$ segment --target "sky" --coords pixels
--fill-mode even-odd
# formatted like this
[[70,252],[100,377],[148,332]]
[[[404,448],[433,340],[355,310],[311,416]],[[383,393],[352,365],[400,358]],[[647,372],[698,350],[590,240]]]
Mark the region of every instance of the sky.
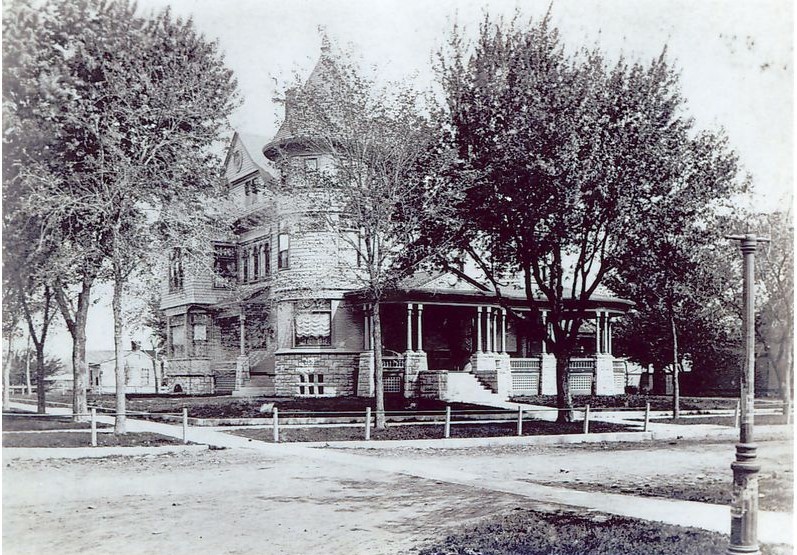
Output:
[[[138,0],[139,9],[145,13],[169,7],[178,16],[192,17],[197,28],[209,39],[217,40],[230,68],[236,73],[243,102],[230,121],[232,128],[271,137],[276,132],[282,107],[274,101],[294,75],[307,76],[320,55],[320,25],[334,42],[349,47],[365,66],[374,66],[381,79],[392,80],[410,79],[420,87],[429,87],[433,81],[432,58],[455,22],[474,35],[484,14],[510,17],[518,10],[522,17],[540,18],[549,8],[566,46],[574,49],[583,46],[597,46],[611,59],[619,57],[645,61],[659,55],[666,44],[668,56],[680,70],[682,93],[699,129],[725,129],[745,171],[752,175],[755,193],[746,201],[765,211],[790,206],[793,177],[793,29],[793,6],[789,0],[538,0],[515,1],[493,0],[291,0]],[[89,312],[88,349],[113,349],[109,288],[98,289],[97,302]],[[58,329],[50,340],[49,352],[68,360],[71,346],[66,330]],[[147,342],[140,331],[132,337]]]

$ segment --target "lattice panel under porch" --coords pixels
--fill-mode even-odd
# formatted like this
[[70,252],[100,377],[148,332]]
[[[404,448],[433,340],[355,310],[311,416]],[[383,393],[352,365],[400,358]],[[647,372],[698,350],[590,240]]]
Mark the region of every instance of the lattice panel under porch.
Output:
[[577,394],[590,395],[592,392],[592,381],[593,377],[592,374],[581,374],[571,373],[569,377],[569,386],[571,394]]
[[517,393],[537,394],[539,390],[539,373],[532,373],[528,372],[524,373],[516,372],[518,373],[512,373],[512,390]]

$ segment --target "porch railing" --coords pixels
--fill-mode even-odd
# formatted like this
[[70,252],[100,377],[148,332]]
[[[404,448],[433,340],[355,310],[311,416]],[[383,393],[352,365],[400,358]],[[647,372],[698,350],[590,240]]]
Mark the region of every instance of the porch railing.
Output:
[[403,357],[382,357],[382,365],[383,371],[396,370],[405,370],[405,361]]
[[513,372],[534,371],[540,371],[541,367],[541,358],[510,358],[510,367]]

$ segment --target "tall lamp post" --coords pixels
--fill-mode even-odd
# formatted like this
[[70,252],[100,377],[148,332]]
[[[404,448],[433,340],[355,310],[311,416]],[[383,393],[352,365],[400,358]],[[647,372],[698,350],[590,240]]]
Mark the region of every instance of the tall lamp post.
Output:
[[740,247],[743,257],[743,306],[744,365],[741,375],[741,396],[740,441],[736,446],[736,459],[731,465],[733,473],[733,488],[731,506],[731,536],[726,555],[736,555],[741,554],[760,555],[757,536],[758,496],[758,474],[760,467],[757,463],[756,446],[753,442],[754,407],[755,339],[754,267],[755,255],[759,243],[770,241],[749,233],[745,235],[734,235],[726,238],[740,241]]

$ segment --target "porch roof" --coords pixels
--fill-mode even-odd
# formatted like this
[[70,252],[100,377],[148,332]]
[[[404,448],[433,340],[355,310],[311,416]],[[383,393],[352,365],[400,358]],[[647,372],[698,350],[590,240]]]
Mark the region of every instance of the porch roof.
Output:
[[[440,279],[444,274],[420,276],[416,274],[385,294],[383,301],[389,303],[414,303],[471,306],[497,306],[501,304],[497,293],[471,278],[445,281]],[[616,297],[601,291],[593,294],[589,299],[587,310],[598,309],[618,313],[625,313],[635,304],[631,301]],[[524,289],[510,286],[500,292],[503,302],[516,309],[521,310],[529,307]],[[367,290],[359,290],[346,293],[346,299],[362,303],[367,297]],[[543,309],[548,303],[548,299],[538,292],[534,292],[534,306]],[[565,298],[565,303],[575,307],[577,300]]]

